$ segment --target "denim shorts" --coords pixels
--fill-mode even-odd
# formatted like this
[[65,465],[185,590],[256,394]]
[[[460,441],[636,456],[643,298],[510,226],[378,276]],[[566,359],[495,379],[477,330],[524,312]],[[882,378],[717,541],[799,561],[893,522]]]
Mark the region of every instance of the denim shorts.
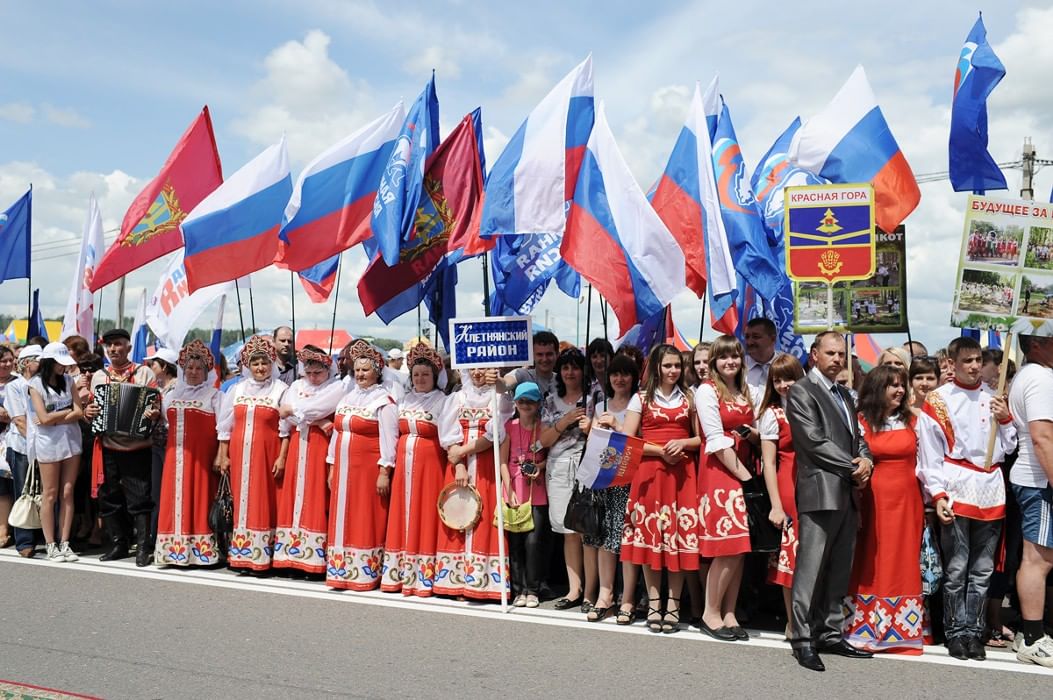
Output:
[[1048,484],[1044,489],[1012,484],[1012,490],[1020,509],[1023,537],[1028,541],[1043,547],[1053,549],[1053,486]]

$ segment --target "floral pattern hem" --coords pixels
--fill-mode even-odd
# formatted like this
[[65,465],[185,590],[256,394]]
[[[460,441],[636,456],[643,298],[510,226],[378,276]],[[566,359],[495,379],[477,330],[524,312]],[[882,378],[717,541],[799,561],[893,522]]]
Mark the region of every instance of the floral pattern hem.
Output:
[[326,587],[359,591],[369,591],[377,588],[384,573],[384,565],[383,548],[363,549],[329,546],[327,550],[326,579]]
[[501,567],[498,557],[481,555],[438,552],[435,561],[435,572],[433,590],[434,594],[450,596],[463,596],[470,599],[487,600],[499,600],[501,596],[501,570],[504,569],[505,590],[510,592],[510,583],[507,556],[505,560],[505,566]]
[[215,537],[211,532],[204,534],[190,534],[182,536],[170,535],[159,536],[155,548],[155,561],[160,566],[206,566],[220,563],[220,558]]
[[273,531],[269,530],[263,531],[244,528],[235,528],[232,535],[229,552],[228,563],[231,568],[246,568],[254,570],[265,570],[271,567],[273,552]]
[[325,532],[314,532],[304,529],[280,528],[276,530],[273,549],[273,567],[298,569],[310,573],[324,573],[327,567],[326,556],[326,548],[327,536]]

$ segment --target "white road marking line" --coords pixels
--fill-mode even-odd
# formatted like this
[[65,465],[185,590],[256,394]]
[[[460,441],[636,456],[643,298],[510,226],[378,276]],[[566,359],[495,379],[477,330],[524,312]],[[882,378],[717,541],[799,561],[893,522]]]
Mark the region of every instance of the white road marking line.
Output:
[[[650,638],[689,643],[731,644],[711,639],[694,631],[682,628],[679,633],[671,635],[650,633],[643,625],[618,626],[612,618],[599,623],[591,623],[576,614],[546,609],[510,608],[510,613],[504,615],[494,604],[469,602],[435,597],[430,598],[406,597],[377,591],[363,592],[336,591],[327,588],[320,582],[273,578],[256,578],[242,577],[226,569],[213,570],[137,568],[132,559],[115,562],[99,562],[96,557],[82,557],[79,563],[50,562],[41,558],[26,559],[11,551],[0,551],[0,563],[57,568],[170,582],[209,586],[219,588],[277,594],[339,603],[358,604],[501,621],[508,621],[622,634],[646,635]],[[926,646],[922,656],[876,654],[875,659],[956,666],[982,671],[987,670],[1053,676],[1053,670],[1017,661],[1013,652],[988,649],[986,662],[963,661],[949,657],[943,646]],[[751,639],[747,642],[735,642],[739,646],[780,650],[789,653],[789,647],[779,633],[750,631]]]

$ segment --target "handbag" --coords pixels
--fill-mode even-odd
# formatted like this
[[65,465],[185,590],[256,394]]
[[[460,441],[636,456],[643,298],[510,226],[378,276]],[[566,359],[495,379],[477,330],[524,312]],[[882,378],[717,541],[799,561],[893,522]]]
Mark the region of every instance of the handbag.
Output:
[[755,476],[749,480],[742,482],[744,500],[750,539],[751,551],[755,553],[773,553],[780,551],[782,539],[782,532],[772,524],[768,518],[771,508],[771,502],[765,482],[761,476]]
[[[513,533],[526,533],[534,530],[534,525],[532,511],[532,504],[530,500],[517,506],[513,506],[502,500],[503,502],[497,507],[503,509],[504,528],[506,532]],[[496,508],[493,523],[496,528],[498,525],[498,518]]]
[[936,545],[935,536],[931,527],[927,522],[923,528],[920,556],[920,566],[922,585],[922,594],[928,596],[938,592],[943,574],[943,567],[939,551]]
[[226,559],[228,552],[233,529],[233,512],[234,508],[228,473],[224,471],[220,476],[215,498],[210,505],[208,513],[208,522],[216,539],[221,561]]
[[21,495],[13,504],[7,522],[12,526],[20,529],[33,530],[41,528],[40,511],[42,498],[41,493],[42,489],[37,474],[37,469],[34,464],[30,464],[27,473]]
[[579,483],[575,480],[574,485],[564,518],[564,526],[568,529],[572,530],[592,539],[598,539],[602,537],[605,508],[598,492],[589,488],[579,488]]

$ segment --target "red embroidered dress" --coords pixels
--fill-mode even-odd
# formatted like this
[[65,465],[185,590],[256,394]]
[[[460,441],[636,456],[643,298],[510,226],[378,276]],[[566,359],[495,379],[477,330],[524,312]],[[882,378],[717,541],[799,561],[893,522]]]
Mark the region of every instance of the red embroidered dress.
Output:
[[719,451],[729,447],[734,449],[739,459],[748,469],[753,468],[751,445],[734,432],[738,427],[752,425],[754,421],[753,409],[748,401],[742,404],[720,400],[713,383],[702,383],[696,395],[696,402],[705,439],[704,450],[706,457],[699,470],[698,493],[700,532],[700,554],[704,557],[732,556],[750,552],[751,548],[742,484],[739,479],[732,475],[715,454]]
[[795,568],[798,540],[796,533],[798,515],[795,496],[796,468],[791,432],[782,407],[771,407],[762,415],[759,425],[762,440],[771,440],[776,442],[776,462],[778,490],[782,508],[789,520],[783,530],[780,551],[772,555],[769,562],[768,582],[787,588],[791,587]]

